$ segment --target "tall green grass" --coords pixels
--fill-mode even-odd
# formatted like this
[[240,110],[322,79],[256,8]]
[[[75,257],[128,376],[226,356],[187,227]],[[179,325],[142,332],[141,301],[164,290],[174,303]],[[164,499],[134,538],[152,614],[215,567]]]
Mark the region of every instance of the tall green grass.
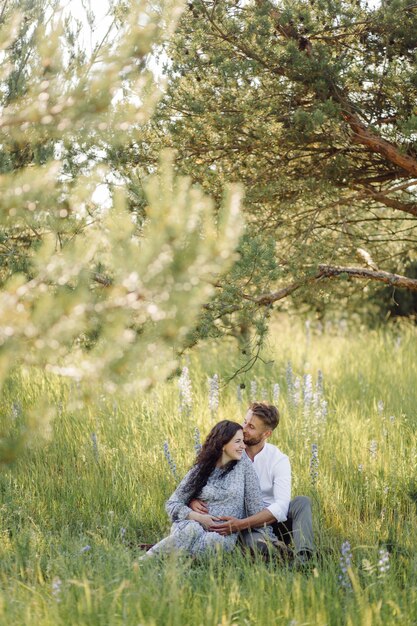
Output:
[[[324,624],[417,624],[417,504],[416,329],[411,326],[383,331],[329,329],[321,334],[292,318],[282,317],[273,324],[264,360],[226,385],[222,384],[241,365],[234,345],[202,345],[187,361],[193,387],[193,405],[189,415],[179,412],[178,380],[169,381],[142,398],[100,397],[98,401],[77,402],[78,388],[54,379],[18,371],[8,385],[1,400],[4,429],[20,429],[36,398],[43,397],[59,407],[48,442],[30,440],[24,456],[0,473],[0,583],[0,624],[35,625],[197,625]],[[257,384],[257,399],[273,399],[273,386],[279,383],[282,420],[271,440],[292,458],[294,493],[312,497],[319,558],[316,568],[308,574],[251,559],[239,553],[198,560],[172,556],[138,565],[139,542],[156,542],[170,530],[163,504],[177,484],[163,453],[164,441],[168,444],[180,478],[193,461],[196,427],[203,438],[217,419],[242,419],[249,401],[252,381]],[[289,361],[295,378],[311,374],[314,388],[321,369],[328,410],[326,420],[317,421],[314,408],[306,408],[301,394],[298,407],[288,386]],[[222,380],[219,411],[214,415],[209,411],[207,377],[217,373]],[[352,563],[345,586],[340,582],[340,550],[343,541],[351,542]],[[311,444],[317,444],[319,461],[316,479],[311,480]],[[384,574],[378,567],[381,549],[390,551],[389,568]],[[243,401],[239,403],[236,386],[244,383]]]

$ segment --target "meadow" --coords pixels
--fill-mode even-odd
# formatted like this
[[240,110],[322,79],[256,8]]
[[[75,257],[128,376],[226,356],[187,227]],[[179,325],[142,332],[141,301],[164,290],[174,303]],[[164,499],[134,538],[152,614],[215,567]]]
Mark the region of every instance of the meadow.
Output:
[[[58,408],[45,442],[35,437],[14,464],[3,467],[0,476],[0,559],[0,624],[49,626],[76,625],[182,626],[307,625],[339,625],[417,624],[417,501],[416,328],[410,324],[373,330],[334,324],[328,327],[307,326],[292,316],[275,320],[263,360],[225,385],[226,379],[239,367],[235,344],[201,344],[183,363],[188,372],[180,399],[178,378],[162,384],[143,397],[129,398],[99,394],[96,401],[81,401],[81,388],[64,381],[19,370],[2,393],[1,406],[4,425],[18,429],[36,398],[46,397]],[[282,419],[271,440],[290,456],[293,473],[293,494],[311,496],[319,559],[308,574],[237,553],[196,560],[173,556],[138,564],[141,542],[156,542],[170,530],[163,504],[195,457],[195,447],[218,419],[242,419],[251,399],[277,401]],[[219,390],[212,376],[219,376]]]

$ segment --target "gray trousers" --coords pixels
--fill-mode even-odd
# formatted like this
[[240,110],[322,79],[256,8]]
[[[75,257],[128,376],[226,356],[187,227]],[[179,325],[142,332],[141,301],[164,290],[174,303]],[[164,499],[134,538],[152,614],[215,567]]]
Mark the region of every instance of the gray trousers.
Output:
[[[311,501],[309,497],[303,496],[296,496],[290,503],[286,522],[276,522],[272,524],[273,531],[278,540],[283,542],[288,546],[293,545],[295,554],[302,552],[307,552],[311,553],[315,552],[312,522],[312,516]],[[255,528],[241,533],[241,542],[252,549],[264,552],[265,548],[265,536]]]

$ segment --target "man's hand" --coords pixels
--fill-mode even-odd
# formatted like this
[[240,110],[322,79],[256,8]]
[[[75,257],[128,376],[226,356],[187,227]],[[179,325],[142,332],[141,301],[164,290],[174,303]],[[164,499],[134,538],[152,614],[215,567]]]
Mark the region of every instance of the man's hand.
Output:
[[205,503],[205,502],[202,501],[197,499],[194,499],[189,502],[188,506],[195,512],[204,515],[208,513],[208,508]]
[[217,524],[216,523],[219,518],[206,514],[193,513],[190,517],[199,523],[208,531],[213,531],[215,527]]
[[228,516],[225,516],[217,518],[224,523],[217,523],[212,526],[211,530],[221,535],[225,536],[229,535],[233,533],[239,532],[242,530],[241,525],[242,520],[234,517]]

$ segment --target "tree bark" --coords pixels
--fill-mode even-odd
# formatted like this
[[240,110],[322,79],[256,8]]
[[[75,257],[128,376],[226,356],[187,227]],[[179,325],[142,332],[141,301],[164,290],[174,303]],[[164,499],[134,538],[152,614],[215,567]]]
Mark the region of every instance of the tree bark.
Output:
[[[353,132],[352,137],[353,141],[366,147],[375,153],[379,153],[390,162],[398,166],[406,172],[417,177],[417,160],[411,156],[401,152],[397,146],[380,137],[368,129],[359,119],[356,114],[349,112],[344,112],[343,116]],[[347,105],[341,99],[340,104]]]

